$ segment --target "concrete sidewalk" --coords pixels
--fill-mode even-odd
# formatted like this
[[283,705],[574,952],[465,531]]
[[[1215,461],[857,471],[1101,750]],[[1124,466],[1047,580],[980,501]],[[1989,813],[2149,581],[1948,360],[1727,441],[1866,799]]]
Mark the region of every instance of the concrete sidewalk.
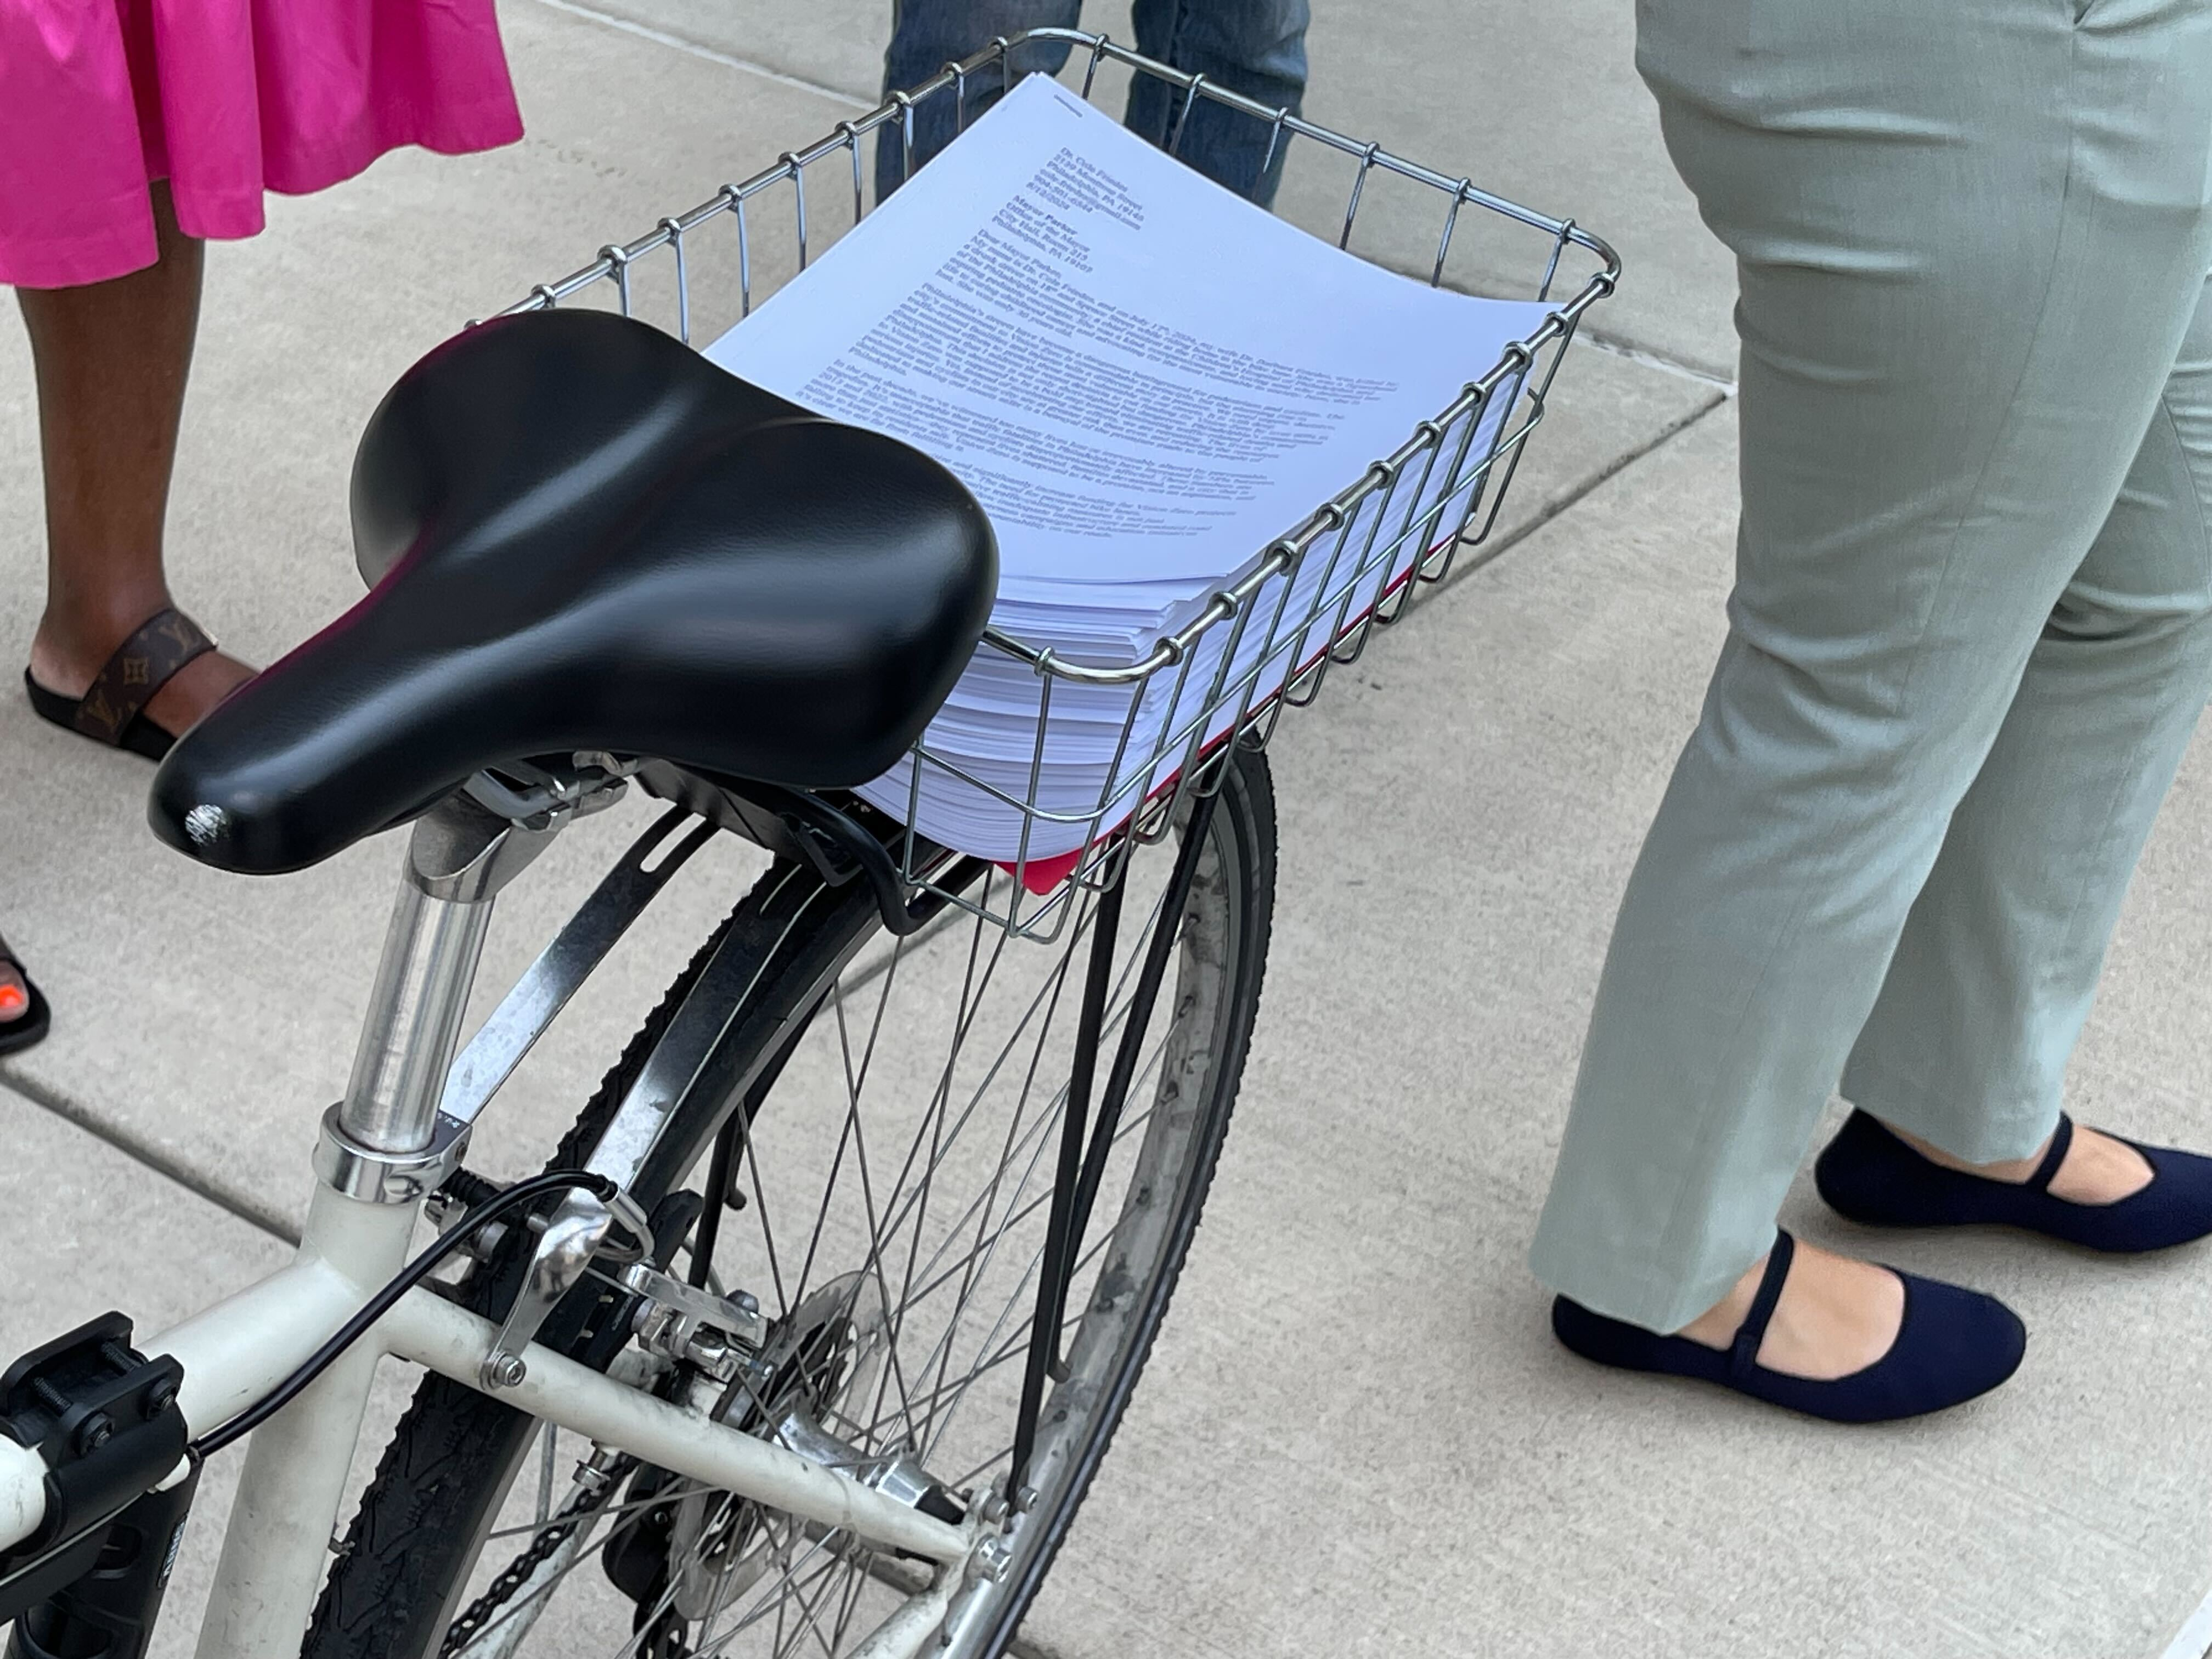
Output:
[[[1846,1433],[1592,1371],[1555,1349],[1522,1267],[1613,902],[1718,644],[1734,512],[1729,273],[1665,164],[1618,4],[1402,0],[1388,13],[1323,5],[1313,37],[1316,118],[1584,222],[1622,247],[1629,281],[1567,368],[1499,534],[1504,557],[1459,580],[1279,732],[1283,866],[1269,984],[1241,1110],[1177,1305],[1107,1468],[1028,1632],[1059,1659],[1153,1656],[1885,1656],[1885,1659],[2197,1659],[2177,1642],[2212,1582],[2210,1277],[2203,1251],[2121,1266],[1996,1240],[1874,1240],[1795,1198],[1786,1220],[1811,1237],[1994,1289],[2024,1310],[2035,1337],[2022,1376],[1990,1401],[1918,1426]],[[503,14],[531,136],[514,150],[458,161],[403,154],[325,196],[275,204],[264,238],[216,250],[172,525],[179,598],[239,651],[266,660],[356,598],[343,510],[353,438],[390,379],[438,337],[846,118],[872,96],[888,0],[510,0]],[[0,1067],[12,1292],[0,1301],[0,1352],[13,1352],[89,1311],[123,1305],[148,1329],[276,1261],[304,1208],[315,1116],[342,1085],[398,856],[390,837],[281,883],[222,878],[156,847],[143,828],[143,763],[95,751],[0,697],[0,744],[15,772],[4,925],[58,1003],[56,1035]],[[2211,1081],[2212,751],[2199,744],[2148,854],[2073,1076],[2074,1109],[2134,1135],[2203,1143]],[[708,853],[588,991],[483,1143],[495,1173],[547,1145],[670,975],[757,866],[732,845]],[[27,642],[41,587],[33,417],[21,331],[0,327],[0,638]],[[643,807],[579,827],[504,904],[485,978],[503,984],[602,868]],[[157,1653],[187,1653],[216,1540],[198,1529]],[[1285,211],[1334,235],[1332,181],[1293,166]],[[1415,245],[1381,201],[1370,252]],[[1126,9],[1090,20],[1128,39]]]

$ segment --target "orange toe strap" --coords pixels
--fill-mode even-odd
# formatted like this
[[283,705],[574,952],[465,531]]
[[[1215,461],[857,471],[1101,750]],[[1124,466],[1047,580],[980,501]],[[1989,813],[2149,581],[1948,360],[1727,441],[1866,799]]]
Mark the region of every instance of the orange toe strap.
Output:
[[19,1016],[29,1008],[29,998],[20,986],[11,984],[0,984],[0,1018],[12,1018]]

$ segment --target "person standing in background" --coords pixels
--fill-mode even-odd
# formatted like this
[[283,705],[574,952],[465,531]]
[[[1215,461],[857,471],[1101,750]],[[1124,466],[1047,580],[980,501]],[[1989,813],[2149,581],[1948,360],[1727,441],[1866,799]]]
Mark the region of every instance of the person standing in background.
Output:
[[[163,560],[166,507],[202,290],[204,240],[248,238],[264,228],[264,191],[305,194],[353,176],[388,149],[409,144],[457,155],[515,142],[522,130],[490,0],[10,0],[0,8],[0,283],[16,287],[36,371],[46,514],[46,605],[27,652],[25,690],[40,716],[93,740],[153,758],[252,673],[173,605]],[[45,1011],[13,959],[0,953],[0,1046],[23,1047]]]
[[[1272,108],[1299,113],[1308,72],[1304,41],[1310,17],[1308,0],[1135,0],[1133,20],[1137,52]],[[1083,0],[894,0],[893,34],[885,58],[884,92],[911,88],[997,39],[1041,27],[1075,27]],[[1269,134],[1263,125],[1200,97],[1192,104],[1186,130],[1176,134],[1175,153],[1200,173],[1263,207],[1271,206],[1282,173],[1283,146],[1269,156]],[[1124,123],[1154,144],[1164,143],[1182,107],[1181,94],[1157,76],[1138,76],[1132,86]],[[915,111],[912,166],[921,166],[956,135],[951,99],[938,97]],[[877,198],[886,198],[904,179],[906,163],[902,134],[893,126],[880,133],[877,155]],[[1018,51],[1013,72],[1057,74],[1068,58],[1069,47],[1037,42]],[[962,123],[976,118],[1001,95],[1000,76],[994,73],[977,76],[967,90]]]

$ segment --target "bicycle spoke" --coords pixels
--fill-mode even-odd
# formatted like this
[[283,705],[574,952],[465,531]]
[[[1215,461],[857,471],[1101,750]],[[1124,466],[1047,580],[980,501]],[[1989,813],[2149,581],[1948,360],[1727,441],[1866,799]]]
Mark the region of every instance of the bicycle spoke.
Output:
[[[952,1413],[959,1407],[970,1383],[985,1370],[1027,1353],[1030,1339],[1026,1332],[1012,1340],[1007,1348],[994,1355],[986,1366],[977,1369],[959,1386],[952,1401],[945,1407],[945,1419],[948,1424]],[[972,1485],[977,1478],[1012,1455],[1014,1443],[1010,1439],[990,1455],[945,1484],[951,1490],[962,1490]],[[1079,1312],[1064,1319],[1057,1334],[1060,1339],[1081,1326],[1085,1315]],[[1108,1241],[1103,1240],[1097,1248],[1102,1250]],[[1000,1327],[994,1326],[994,1336]]]
[[[1218,1144],[1221,1120],[1207,1091],[1237,962],[1219,864],[1206,866],[1190,907],[1167,919],[1166,860],[1157,879],[1131,884],[1113,951],[1099,950],[1100,891],[1081,889],[1048,949],[1031,946],[962,903],[915,934],[865,951],[825,937],[819,972],[798,1023],[763,1039],[774,1080],[748,1099],[732,1180],[747,1202],[730,1209],[702,1276],[775,1301],[763,1350],[722,1385],[714,1415],[735,1430],[799,1447],[823,1470],[864,1481],[892,1459],[908,1459],[961,1498],[1006,1476],[1036,1341],[1053,1344],[1052,1411],[1030,1452],[1030,1504],[1063,1514],[1100,1411],[1119,1411],[1115,1378],[1138,1362],[1158,1276],[1180,1258],[1189,1180]],[[608,1595],[573,1577],[616,1540],[623,1583],[656,1587],[588,1647],[592,1659],[637,1659],[675,1638],[693,1659],[846,1659],[898,1601],[924,1593],[914,1568],[859,1537],[675,1479],[647,1495],[614,1486],[555,1547],[538,1543],[579,1499],[556,1490],[566,1442],[548,1429],[537,1448],[537,1492],[522,1488],[485,1542],[530,1547],[537,1574],[479,1634],[502,1656],[576,1638],[538,1612],[565,1583],[586,1612]],[[1086,1234],[1072,1239],[1058,1330],[1034,1329],[1056,1182],[1065,1156],[1074,1077],[1127,1043],[1136,1061],[1109,1134],[1085,1125],[1083,1161],[1097,1187]],[[1133,1002],[1148,952],[1172,951],[1167,988],[1133,1038]],[[1011,878],[978,871],[968,897]],[[665,1579],[645,1545],[667,1540]],[[1091,972],[1091,1018],[1078,1019]]]
[[[804,1593],[809,1583],[818,1583],[836,1572],[843,1564],[833,1557],[809,1579],[803,1580],[797,1577],[807,1557],[785,1568],[779,1591],[770,1607],[777,1613],[776,1635],[772,1651],[779,1659],[789,1650],[784,1640],[784,1632],[791,1606],[794,1601],[803,1602]],[[809,1556],[823,1548],[827,1539],[817,1542],[808,1553]]]
[[[926,1176],[922,1192],[926,1198],[929,1180],[951,1149],[951,1146],[971,1119],[985,1092],[997,1078],[1039,1005],[1048,1002],[1056,1009],[1057,1002],[1056,989],[1062,981],[1066,966],[1073,958],[1073,943],[1080,939],[1088,924],[1088,912],[1072,932],[1073,936],[1052,981],[1033,996],[1013,1034],[1001,1048],[963,1110],[952,1134],[933,1154],[930,1168]],[[1055,1095],[1052,1112],[1040,1121],[1039,1127],[1048,1127],[1057,1120],[1058,1112],[1064,1108],[1067,1091],[1064,1085]],[[1113,1024],[1107,1028],[1109,1034],[1118,1028],[1127,1008],[1127,998],[1119,998]],[[1121,985],[1126,986],[1135,968],[1134,957],[1124,966],[1121,977]],[[1049,1035],[1048,1028],[1040,1030],[1038,1038],[1039,1052]],[[932,1267],[951,1242],[949,1235],[946,1243],[940,1246],[932,1262]],[[904,1224],[905,1216],[902,1212],[891,1224],[894,1229]],[[910,1294],[902,1298],[901,1308],[910,1306],[913,1299]],[[974,1212],[975,1206],[972,1203],[968,1211],[963,1211],[961,1220],[964,1221],[966,1215]],[[1156,902],[1153,915],[1157,921],[1158,907]],[[907,1169],[911,1168],[911,1152]],[[909,1291],[912,1275],[910,1272],[908,1278]],[[916,1239],[921,1235],[917,1224]],[[1025,1085],[1024,1098],[1028,1091]],[[906,1170],[902,1171],[902,1181]],[[955,1223],[956,1232],[959,1223]]]
[[[981,1346],[987,1352],[1006,1321],[1018,1307],[1029,1289],[1041,1263],[1043,1247],[1040,1243]],[[986,1252],[986,1261],[975,1276],[978,1284],[988,1270],[990,1260],[1015,1224],[1049,1205],[1054,1194],[1048,1189],[1030,1200],[995,1232]],[[928,1358],[939,1361],[940,1382],[950,1358],[961,1319],[964,1316],[966,1304],[964,1297]],[[1017,1185],[1012,1201],[1018,1202],[1049,1144],[1048,1139],[1041,1138],[1020,1182]],[[1119,1224],[1079,1258],[1072,1272],[1071,1283],[1103,1249],[1118,1229]],[[1151,1108],[1120,1127],[1113,1139],[1116,1145],[1139,1128],[1151,1115]],[[1076,1322],[1073,1318],[1064,1322],[1063,1330]],[[1056,1115],[1042,1121],[1056,1121]],[[915,1297],[927,1293],[926,1290]]]
[[541,1528],[550,1517],[552,1489],[557,1466],[557,1442],[559,1431],[556,1425],[547,1423],[542,1431],[544,1443],[541,1456],[539,1488],[537,1499],[536,1519]]
[[[876,1283],[879,1301],[888,1322],[892,1302],[882,1266],[884,1246],[902,1222],[904,1212],[887,1224],[878,1218],[860,1118],[860,1095],[865,1085],[865,1066],[857,1076],[849,1064],[849,1046],[840,1055],[846,1060],[848,1114],[841,1136],[851,1135],[860,1174],[871,1243],[864,1273]],[[907,1388],[895,1329],[885,1349],[886,1365],[877,1383],[879,1400],[883,1388],[895,1383],[903,1396]],[[901,1184],[911,1170],[923,1131],[919,1130],[898,1177]],[[876,1030],[880,1029],[883,1000],[879,999]],[[830,1194],[826,1190],[822,1216],[826,1216]],[[970,941],[971,971],[975,945]],[[884,995],[887,1000],[890,984],[887,977]],[[870,1054],[876,1033],[872,1030]],[[830,1183],[834,1188],[835,1167]]]
[[[1030,1200],[1019,1211],[1010,1214],[1003,1224],[992,1231],[992,1248],[1019,1223],[1049,1204],[1052,1195],[1048,1190]],[[955,1263],[909,1297],[908,1306],[921,1302],[959,1270],[961,1263]],[[1116,1145],[1148,1122],[1152,1109],[1149,1106],[1143,1112],[1126,1120],[1117,1129],[1112,1139]],[[1160,1048],[1157,1047],[1138,1079],[1141,1082],[1159,1058]],[[1018,1202],[1027,1182],[1018,1183],[1012,1202]],[[1030,1163],[1025,1170],[1025,1175],[1034,1170],[1040,1154],[1033,1152]],[[1048,1127],[1057,1119],[1050,1117],[1040,1121],[1040,1127]]]
[[[847,1088],[848,1122],[846,1133],[850,1133],[866,1079],[908,939],[896,939],[881,975],[882,983],[865,1046],[856,1066],[854,1060],[845,1013],[846,988],[842,980],[832,986],[829,999],[834,1011]],[[825,1187],[823,1204],[817,1212],[805,1262],[800,1272],[799,1295],[803,1297],[823,1230],[830,1212],[830,1200],[843,1158],[844,1146],[842,1139]]]
[[[1027,1352],[1030,1338],[1026,1329],[1009,1339],[1006,1346],[993,1352],[990,1346],[1021,1302],[1018,1291],[988,1332],[977,1352],[991,1353],[989,1359],[981,1361],[959,1379],[923,1398],[919,1403],[928,1407],[951,1395],[955,1401],[982,1376]],[[1085,1316],[1079,1311],[1066,1317],[1060,1328],[1062,1335],[1079,1328]],[[1086,1264],[1110,1243],[1110,1235],[1088,1252],[1080,1265]],[[1029,1271],[1033,1273],[1042,1255],[1042,1244],[1031,1256]],[[878,1424],[862,1432],[872,1433],[880,1427]]]
[[[961,1291],[956,1298],[953,1322],[938,1346],[943,1355],[938,1361],[938,1386],[941,1389],[951,1353],[951,1337],[969,1293],[980,1274],[987,1271],[1004,1229],[990,1236],[989,1218],[1006,1170],[1020,1144],[1019,1133],[1044,1056],[1045,1047],[1075,953],[1072,948],[1063,955],[1050,981],[1050,994],[1009,1123],[1006,1142],[989,1182],[969,1210],[978,1212],[975,1246],[963,1262]],[[959,1233],[967,1218],[965,1212],[946,1232],[945,1244],[931,1259],[931,1268]],[[1043,1131],[1058,1120],[1056,1112],[1048,1111],[1038,1118],[1038,1144],[1041,1150],[1048,1138]],[[909,1276],[905,1307],[910,1308],[921,1297],[912,1291]],[[1055,1094],[1055,1103],[1064,1105],[1065,1090]],[[1024,1174],[1024,1183],[1036,1164],[1034,1157]],[[989,1251],[983,1249],[986,1236],[992,1237]],[[979,1268],[975,1262],[979,1252],[985,1257]],[[921,1369],[927,1372],[930,1362],[926,1357]]]
[[[593,1510],[578,1518],[577,1548],[572,1552],[570,1560],[558,1571],[509,1601],[457,1651],[456,1659],[465,1659],[482,1641],[524,1613],[530,1612],[534,1619],[536,1608],[555,1591],[592,1550],[591,1535],[609,1511]],[[662,1500],[658,1497],[623,1506],[623,1516],[601,1544],[611,1542],[635,1522],[639,1512]]]
[[[869,1268],[878,1285],[890,1334],[886,1346],[889,1376],[878,1377],[878,1406],[887,1381],[895,1381],[902,1398],[909,1392],[899,1352],[900,1326],[881,1267],[884,1243],[904,1224],[909,1212],[915,1217],[914,1243],[909,1250],[907,1273],[910,1281],[914,1258],[918,1249],[931,1182],[946,1147],[940,1132],[916,1198],[887,1224],[878,1224],[872,1190],[863,1194],[868,1208],[871,1237]],[[943,1108],[949,1097],[950,1063],[921,1128],[918,1128],[898,1177],[899,1184],[904,1184],[920,1150],[921,1138],[933,1123],[941,1126]],[[970,973],[963,990],[962,1018],[956,1023],[955,1059],[968,1021],[969,995],[974,983],[973,965],[981,923],[971,941],[969,954]],[[1000,959],[994,951],[985,982]],[[954,1137],[965,1127],[968,1114],[964,1113]],[[852,1106],[857,1123],[858,1103],[855,1097]],[[1002,933],[997,942],[1001,951],[1006,940]]]
[[[848,1074],[847,1120],[841,1134],[840,1158],[845,1137],[849,1136],[854,1147],[870,1238],[867,1257],[860,1270],[862,1277],[842,1316],[848,1320],[864,1286],[872,1283],[888,1324],[889,1288],[882,1272],[883,1231],[879,1224],[863,1127],[860,1121],[858,1088],[854,1085]],[[894,1340],[885,1369],[890,1381],[896,1381],[902,1397],[906,1388],[902,1370],[897,1367]],[[821,1218],[827,1218],[831,1194],[825,1190]],[[886,1377],[878,1376],[878,1393],[885,1384]]]
[[[705,1659],[725,1651],[729,1642],[742,1632],[758,1625],[765,1617],[787,1607],[792,1595],[812,1583],[832,1574],[846,1565],[827,1548],[831,1534],[826,1534],[783,1566],[781,1577],[766,1589],[755,1606],[741,1614],[729,1630],[695,1650],[694,1659]],[[792,1546],[788,1538],[778,1538],[778,1528],[795,1535],[798,1529],[793,1522],[763,1519],[764,1548],[773,1553],[787,1553]],[[827,1553],[830,1558],[805,1579],[799,1577],[815,1557]]]
[[[911,1284],[931,1197],[944,1152],[944,1115],[951,1098],[952,1080],[969,1030],[1010,941],[1010,935],[994,928],[994,945],[980,985],[975,975],[975,960],[985,930],[985,920],[979,915],[971,932],[967,968],[946,1061],[923,1126],[931,1139],[931,1159],[921,1175],[916,1197],[913,1203],[914,1225],[900,1296],[902,1301]],[[902,1327],[899,1316],[892,1316],[890,1348],[896,1352]],[[921,1146],[922,1131],[918,1130],[908,1162],[909,1168]]]
[[817,1609],[827,1596],[836,1577],[832,1574],[824,1577],[815,1596],[810,1600],[802,1595],[793,1597],[805,1622],[802,1633],[810,1636],[821,1649],[825,1659],[836,1659],[836,1656],[820,1630]]
[[[1020,1024],[994,1059],[959,1120],[960,1128],[1000,1073],[1040,1005],[1048,1011],[1040,1027],[1007,1133],[1011,1149],[1017,1152],[1034,1137],[1035,1144],[1008,1204],[1019,1205],[994,1228],[990,1211],[1012,1158],[1004,1158],[994,1168],[992,1182],[958,1216],[923,1271],[933,1272],[970,1217],[979,1217],[975,1237],[985,1242],[917,1292],[908,1279],[905,1295],[891,1311],[896,1330],[902,1330],[905,1316],[928,1291],[958,1273],[963,1285],[945,1327],[922,1362],[923,1369],[936,1368],[937,1381],[930,1394],[940,1395],[971,1291],[987,1276],[999,1244],[1017,1224],[1050,1201],[1048,1192],[1024,1205],[1021,1200],[1051,1143],[1049,1133],[1066,1105],[1066,1086],[1056,1090],[1051,1105],[1023,1132],[1020,1117],[1033,1091],[1035,1073],[1050,1035],[1051,1017],[1076,953],[1073,946],[1086,933],[1091,917],[1088,910],[1079,921],[1047,985],[1033,996]],[[1112,1011],[1101,1037],[1112,1036],[1124,1021],[1141,951],[1133,951],[1118,972]],[[899,1438],[921,1445],[928,1425],[916,1419],[910,1401],[902,1401],[900,1414],[909,1427]],[[1037,1265],[1032,1259],[1008,1303],[1008,1309],[1017,1305]],[[1137,936],[1141,942],[1159,922],[1160,899],[1155,899],[1144,929]],[[1120,1127],[1115,1141],[1140,1127],[1147,1113],[1140,1113]],[[1164,1036],[1148,1058],[1139,1079],[1149,1075],[1164,1043]],[[943,1162],[945,1148],[943,1143],[932,1150],[931,1173]],[[983,1346],[987,1350],[1009,1315],[1003,1310]],[[878,1415],[871,1425],[871,1439],[892,1419]],[[893,1231],[903,1225],[907,1218],[903,1213],[890,1224]],[[880,1411],[880,1386],[875,1408]]]
[[[629,1500],[591,1512],[597,1521],[603,1522],[611,1517],[622,1516],[668,1500],[665,1492],[646,1498]],[[487,1543],[524,1535],[534,1536],[546,1529],[546,1523],[535,1522],[494,1529],[484,1536]],[[696,1489],[696,1483],[692,1483],[690,1489]]]
[[[1044,1249],[1041,1243],[1024,1274],[986,1336],[980,1351],[988,1351],[1008,1321],[1020,1310],[1042,1261]],[[963,1402],[971,1384],[982,1372],[972,1370],[939,1415],[933,1412],[932,1421],[926,1425],[925,1446],[933,1450],[949,1431],[951,1417]],[[1084,1316],[1081,1310],[1064,1317],[1055,1334],[1056,1340],[1079,1326]],[[1106,1247],[1113,1234],[1109,1234],[1075,1265],[1077,1273]],[[1030,1341],[1026,1336],[1020,1339],[1015,1352],[1026,1355]],[[1006,1450],[1012,1451],[1011,1441]]]
[[858,1609],[860,1598],[871,1581],[867,1573],[855,1571],[849,1577],[836,1620],[832,1630],[830,1643],[832,1652],[842,1647],[853,1618]]
[[1028,1346],[1028,1336],[1025,1332],[1008,1340],[1006,1345],[988,1358],[973,1368],[963,1377],[922,1398],[917,1403],[930,1407],[947,1395],[963,1391],[982,1376],[1007,1362],[1025,1353]]

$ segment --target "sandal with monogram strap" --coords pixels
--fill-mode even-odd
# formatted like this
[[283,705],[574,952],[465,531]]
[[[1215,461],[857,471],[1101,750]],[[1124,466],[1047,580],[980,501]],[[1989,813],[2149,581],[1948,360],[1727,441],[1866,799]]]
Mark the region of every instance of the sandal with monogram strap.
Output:
[[3,939],[0,938],[0,965],[13,968],[21,981],[21,988],[11,983],[0,983],[0,1055],[11,1054],[35,1044],[46,1035],[52,1020],[46,1000]]
[[23,678],[33,709],[44,719],[106,745],[122,748],[158,762],[177,739],[143,714],[144,707],[176,673],[200,656],[216,649],[215,641],[181,611],[168,607],[149,618],[109,657],[82,698],[70,698],[39,685],[27,668]]

